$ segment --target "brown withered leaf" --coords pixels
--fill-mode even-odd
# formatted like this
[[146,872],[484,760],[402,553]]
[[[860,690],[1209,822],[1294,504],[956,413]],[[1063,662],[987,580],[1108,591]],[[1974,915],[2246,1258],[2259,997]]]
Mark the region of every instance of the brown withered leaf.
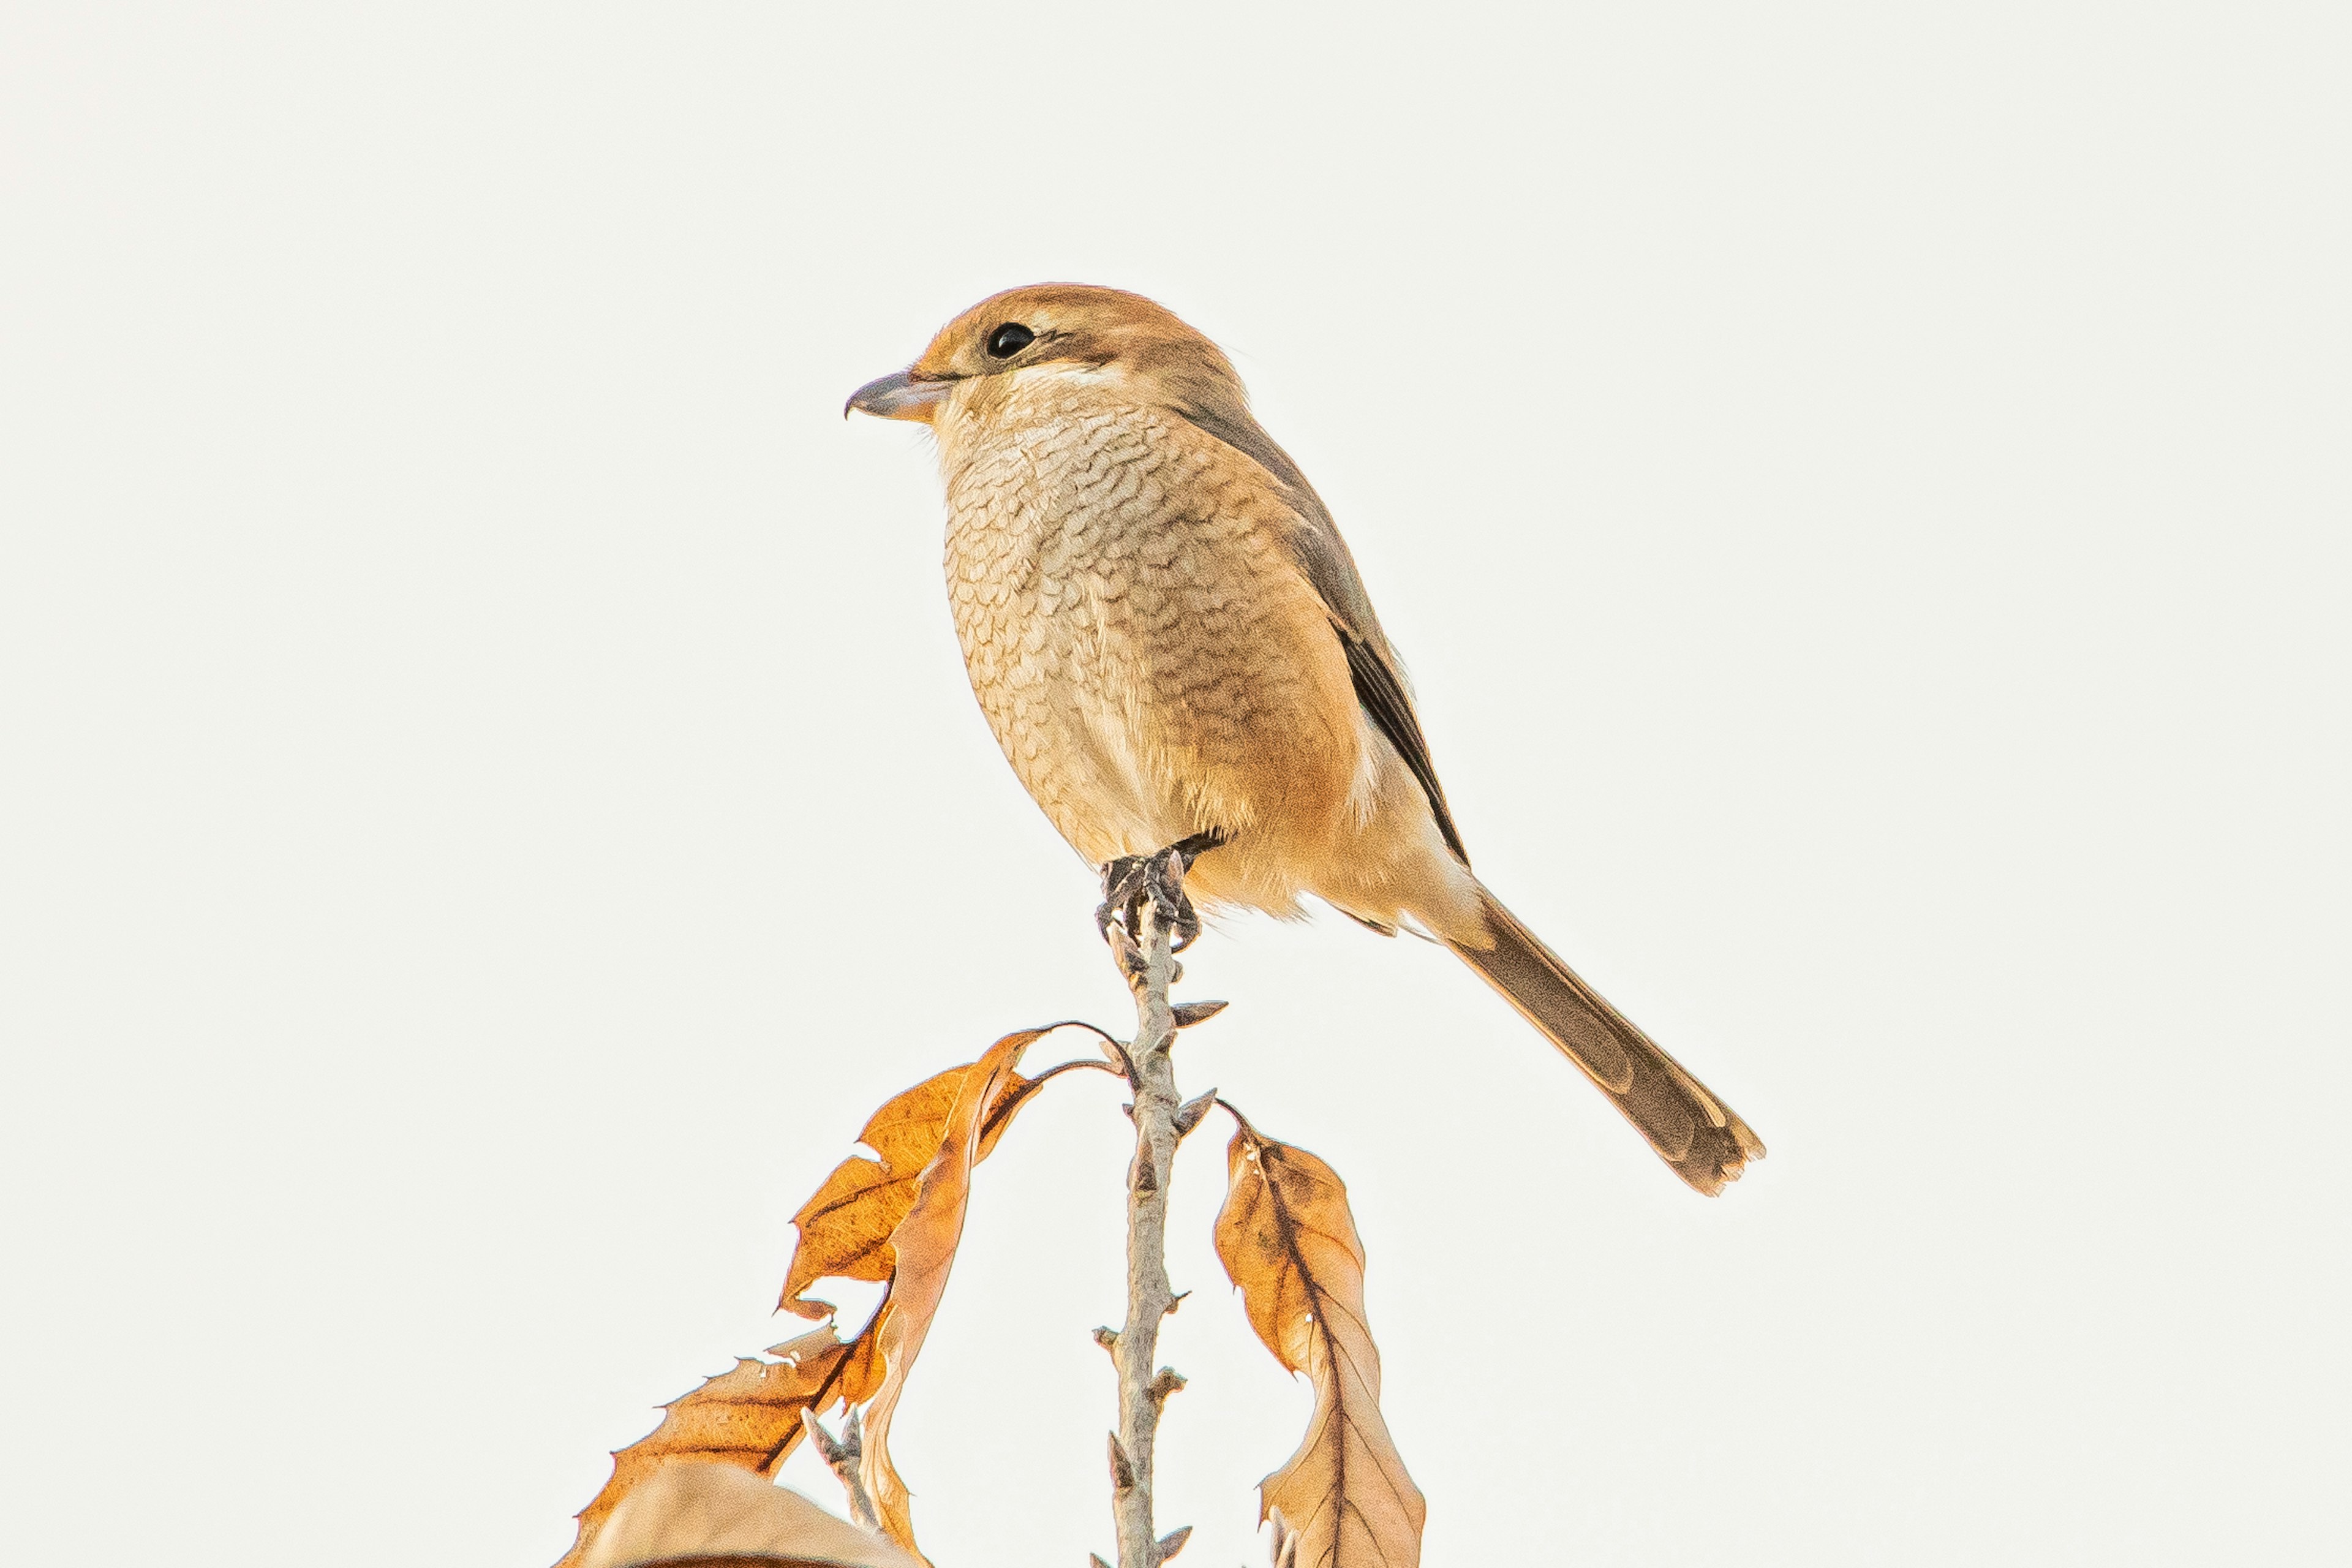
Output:
[[773,1363],[746,1359],[664,1408],[664,1415],[651,1435],[614,1454],[614,1474],[580,1516],[575,1544],[555,1568],[575,1568],[586,1559],[608,1517],[637,1486],[675,1460],[715,1462],[772,1478],[802,1436],[801,1410],[824,1411],[838,1400],[861,1343],[844,1343],[829,1325],[773,1348],[770,1353],[783,1359]]
[[888,1434],[907,1379],[940,1304],[963,1228],[972,1168],[985,1150],[990,1110],[1015,1089],[1013,1067],[1023,1050],[1045,1031],[1028,1031],[1004,1037],[965,1072],[944,1118],[936,1152],[920,1172],[909,1206],[888,1240],[895,1264],[888,1295],[876,1320],[878,1356],[886,1370],[866,1413],[861,1478],[890,1539],[919,1556],[911,1528],[908,1491],[888,1456]]
[[[884,1300],[856,1339],[843,1342],[830,1323],[772,1351],[783,1364],[746,1360],[668,1406],[653,1434],[614,1455],[614,1474],[580,1517],[576,1543],[555,1568],[578,1568],[611,1513],[635,1487],[676,1459],[714,1461],[772,1478],[802,1438],[801,1410],[824,1415],[838,1405],[860,1405],[876,1398],[896,1369],[899,1386],[935,1310],[961,1226],[971,1166],[989,1152],[1019,1108],[1052,1073],[1027,1079],[1011,1069],[1024,1050],[1050,1028],[1008,1035],[975,1063],[950,1069],[890,1100],[868,1122],[860,1139],[884,1158],[845,1160],[798,1217],[803,1230],[781,1305],[805,1316],[828,1317],[832,1309],[797,1294],[818,1278],[839,1276],[885,1282]],[[953,1131],[957,1148],[946,1184],[953,1188],[953,1227],[941,1256],[940,1212],[950,1201],[944,1185],[927,1206],[919,1200]],[[916,1219],[919,1311],[902,1311],[898,1231]],[[891,1471],[898,1513],[884,1516],[903,1545],[913,1551],[903,1486]],[[974,1100],[988,1107],[974,1127],[967,1107]]]
[[[800,1237],[781,1295],[779,1308],[814,1320],[831,1316],[832,1304],[805,1299],[803,1293],[818,1279],[832,1277],[882,1282],[891,1278],[890,1237],[913,1205],[918,1180],[940,1146],[950,1112],[967,1079],[982,1065],[977,1062],[946,1070],[890,1099],[868,1120],[857,1141],[874,1151],[879,1160],[853,1155],[838,1165],[793,1218]],[[1038,1081],[1008,1072],[992,1105],[975,1158],[984,1159]],[[1010,1036],[992,1049],[991,1057],[1016,1039],[1023,1047],[1048,1031],[1036,1029]]]
[[1287,1462],[1261,1483],[1262,1519],[1275,1518],[1281,1561],[1301,1568],[1416,1568],[1426,1508],[1407,1472],[1379,1410],[1381,1363],[1362,1310],[1364,1257],[1342,1183],[1328,1164],[1307,1152],[1263,1137],[1244,1122],[1228,1147],[1229,1189],[1213,1232],[1216,1248],[1259,1338],[1286,1367],[1311,1378],[1317,1398],[1307,1435]]
[[647,1478],[614,1514],[587,1556],[582,1568],[655,1568],[670,1563],[711,1568],[729,1563],[788,1568],[916,1568],[916,1560],[891,1543],[856,1528],[800,1495],[728,1465],[677,1461]]

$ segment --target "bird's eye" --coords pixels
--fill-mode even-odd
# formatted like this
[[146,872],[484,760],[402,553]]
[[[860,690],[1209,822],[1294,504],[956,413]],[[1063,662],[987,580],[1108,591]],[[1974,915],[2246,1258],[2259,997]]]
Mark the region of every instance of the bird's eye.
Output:
[[1009,322],[999,326],[990,335],[986,343],[986,353],[992,357],[1002,359],[1010,358],[1030,344],[1035,339],[1035,333],[1025,325]]

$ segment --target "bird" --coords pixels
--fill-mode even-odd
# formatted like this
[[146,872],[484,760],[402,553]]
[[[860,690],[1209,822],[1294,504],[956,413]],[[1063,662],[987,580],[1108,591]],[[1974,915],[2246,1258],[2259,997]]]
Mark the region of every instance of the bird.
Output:
[[1446,945],[1591,1079],[1685,1184],[1712,1195],[1766,1152],[1748,1124],[1570,969],[1474,874],[1402,668],[1331,514],[1292,458],[1262,428],[1226,353],[1168,309],[1137,294],[1094,285],[1037,284],[998,292],[950,321],[909,366],[861,385],[844,410],[929,426],[946,500],[945,573],[953,618],[973,692],[1012,768],[1063,838],[1093,868],[1132,866],[1174,845],[1185,848],[1184,890],[1209,910],[1248,909],[1296,919],[1308,896],[1386,935],[1405,928]]

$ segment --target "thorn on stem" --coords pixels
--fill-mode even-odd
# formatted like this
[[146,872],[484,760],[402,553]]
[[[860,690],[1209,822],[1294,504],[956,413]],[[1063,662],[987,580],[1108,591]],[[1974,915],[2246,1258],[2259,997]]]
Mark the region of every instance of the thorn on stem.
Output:
[[1135,1484],[1135,1476],[1132,1465],[1115,1434],[1109,1434],[1108,1438],[1109,1465],[1115,1489],[1123,1492],[1132,1489]]
[[1100,1326],[1092,1332],[1096,1342],[1115,1358],[1117,1354],[1120,1337],[1118,1331],[1107,1326]]
[[1098,1554],[1089,1552],[1089,1559],[1090,1568],[1112,1568],[1112,1565],[1108,1563]]
[[1173,1129],[1179,1138],[1186,1136],[1199,1125],[1216,1100],[1216,1089],[1213,1088],[1180,1107],[1173,1117]]
[[1230,1005],[1224,1001],[1202,1001],[1174,1005],[1171,1010],[1178,1029],[1193,1026],[1218,1014]]
[[1115,962],[1122,973],[1132,983],[1138,982],[1147,970],[1147,959],[1122,925],[1112,923],[1105,928],[1105,937],[1111,948]]
[[1159,1370],[1149,1387],[1149,1392],[1156,1403],[1164,1403],[1169,1396],[1186,1386],[1188,1380],[1170,1368],[1164,1366]]
[[1163,1563],[1173,1558],[1183,1547],[1192,1532],[1192,1527],[1188,1525],[1179,1528],[1159,1541],[1154,1549],[1154,1559],[1156,1563]]

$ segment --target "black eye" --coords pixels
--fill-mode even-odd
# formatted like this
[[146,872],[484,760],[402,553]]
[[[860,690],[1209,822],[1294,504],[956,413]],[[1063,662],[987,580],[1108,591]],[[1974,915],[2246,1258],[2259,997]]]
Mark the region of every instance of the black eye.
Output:
[[990,335],[986,343],[986,352],[990,356],[1001,359],[1010,358],[1030,344],[1036,336],[1026,325],[1009,322],[999,326]]

